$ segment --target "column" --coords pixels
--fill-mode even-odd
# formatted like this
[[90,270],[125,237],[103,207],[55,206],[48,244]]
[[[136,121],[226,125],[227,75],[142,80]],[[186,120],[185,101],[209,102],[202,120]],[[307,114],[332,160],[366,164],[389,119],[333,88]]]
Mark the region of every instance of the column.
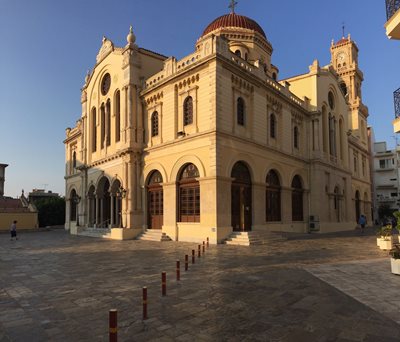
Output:
[[110,194],[110,211],[111,209],[110,216],[110,224],[111,228],[113,228],[116,221],[114,215],[115,215],[114,206],[115,205],[114,198],[115,200],[114,194]]

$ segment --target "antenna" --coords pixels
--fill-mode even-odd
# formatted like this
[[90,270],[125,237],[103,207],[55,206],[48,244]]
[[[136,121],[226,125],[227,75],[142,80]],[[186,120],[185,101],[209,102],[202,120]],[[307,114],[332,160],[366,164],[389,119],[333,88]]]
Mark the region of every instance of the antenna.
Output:
[[44,183],[42,185],[43,187],[45,192],[46,192],[47,186],[50,184]]

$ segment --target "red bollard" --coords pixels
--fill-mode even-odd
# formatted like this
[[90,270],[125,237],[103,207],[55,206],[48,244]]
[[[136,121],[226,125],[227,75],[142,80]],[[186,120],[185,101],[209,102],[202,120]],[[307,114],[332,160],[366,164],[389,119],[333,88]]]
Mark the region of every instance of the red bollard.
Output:
[[186,253],[185,258],[185,271],[188,271],[188,256]]
[[162,296],[166,296],[166,272],[162,272]]
[[192,250],[192,264],[195,264],[195,250]]
[[143,296],[143,320],[144,320],[148,319],[147,312],[147,287],[143,287],[142,298]]
[[203,240],[202,251],[203,256],[205,252],[205,243]]
[[207,236],[207,248],[209,248],[209,238]]
[[180,281],[180,262],[178,259],[176,262],[176,280],[179,281]]
[[198,245],[198,258],[202,257],[201,256],[201,245]]
[[111,309],[109,312],[109,341],[112,342],[117,342],[117,310],[115,309]]

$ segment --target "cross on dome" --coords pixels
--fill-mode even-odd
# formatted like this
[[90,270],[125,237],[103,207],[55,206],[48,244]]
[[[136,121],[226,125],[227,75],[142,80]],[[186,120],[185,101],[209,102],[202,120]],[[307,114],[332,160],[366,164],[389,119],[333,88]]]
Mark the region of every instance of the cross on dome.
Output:
[[235,7],[238,3],[237,1],[233,0],[231,0],[231,2],[229,6],[227,6],[231,9],[231,13],[235,13]]

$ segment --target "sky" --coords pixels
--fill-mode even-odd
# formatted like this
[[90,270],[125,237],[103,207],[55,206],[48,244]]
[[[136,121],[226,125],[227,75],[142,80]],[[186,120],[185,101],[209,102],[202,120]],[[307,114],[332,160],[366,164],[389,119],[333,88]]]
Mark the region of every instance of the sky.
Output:
[[[169,56],[174,56],[179,59],[193,52],[196,41],[201,35],[206,26],[219,16],[229,13],[229,0],[172,0],[168,1],[162,0],[0,0],[0,163],[10,164],[6,169],[5,196],[19,197],[23,188],[26,194],[34,188],[41,188],[64,195],[65,152],[63,143],[66,127],[73,127],[81,115],[80,92],[87,70],[93,68],[103,35],[112,40],[115,46],[125,46],[130,24],[132,24],[138,46]],[[280,69],[280,79],[307,72],[314,59],[318,59],[323,66],[330,62],[330,44],[332,39],[339,40],[342,36],[342,26],[345,22],[345,36],[349,33],[359,47],[359,64],[364,74],[363,101],[369,108],[369,125],[373,127],[376,141],[388,141],[388,147],[393,148],[395,144],[392,122],[394,118],[393,92],[400,87],[400,42],[386,38],[384,26],[386,16],[384,0],[338,0],[334,1],[318,0],[237,0],[236,13],[247,16],[257,21],[264,30],[273,47],[272,63]]]

